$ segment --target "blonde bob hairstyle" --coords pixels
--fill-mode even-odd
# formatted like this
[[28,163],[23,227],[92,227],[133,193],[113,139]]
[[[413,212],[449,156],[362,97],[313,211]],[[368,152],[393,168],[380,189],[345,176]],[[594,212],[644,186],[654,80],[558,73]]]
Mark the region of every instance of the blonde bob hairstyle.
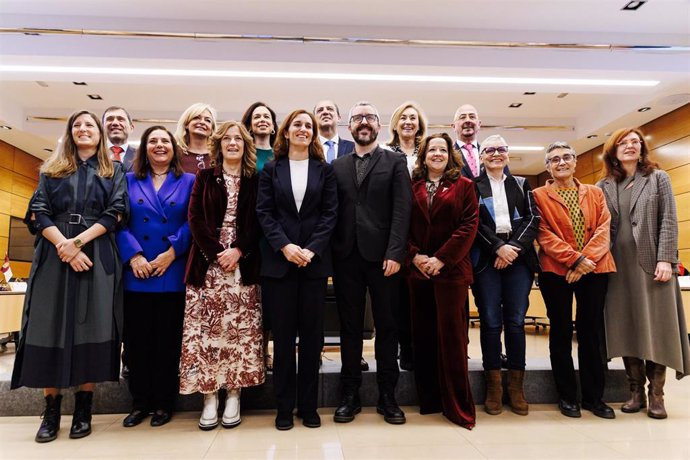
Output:
[[426,135],[427,125],[426,117],[420,106],[416,102],[410,101],[406,101],[395,110],[391,118],[389,126],[389,131],[391,139],[388,145],[392,147],[400,145],[400,138],[396,128],[401,117],[404,111],[410,108],[414,109],[417,112],[419,128],[415,136],[415,146],[418,147]]
[[62,178],[70,175],[76,172],[78,168],[78,149],[73,137],[72,128],[77,118],[83,115],[88,115],[93,121],[98,130],[100,138],[96,150],[96,155],[98,162],[98,175],[107,178],[111,178],[114,173],[114,168],[106,147],[106,136],[102,125],[98,117],[93,113],[86,110],[81,110],[73,113],[69,118],[61,142],[55,151],[47,161],[41,167],[39,171],[49,177]]
[[221,124],[211,137],[211,156],[216,166],[222,166],[223,162],[222,139],[231,128],[237,127],[243,140],[244,144],[242,155],[241,175],[245,177],[252,177],[256,172],[256,148],[252,138],[243,124],[237,121],[231,120]]
[[186,109],[182,114],[178,122],[175,133],[175,138],[185,154],[187,155],[189,139],[189,134],[187,127],[191,120],[200,115],[205,111],[208,111],[211,115],[211,127],[212,133],[216,131],[217,126],[216,125],[217,114],[215,109],[207,103],[195,103]]

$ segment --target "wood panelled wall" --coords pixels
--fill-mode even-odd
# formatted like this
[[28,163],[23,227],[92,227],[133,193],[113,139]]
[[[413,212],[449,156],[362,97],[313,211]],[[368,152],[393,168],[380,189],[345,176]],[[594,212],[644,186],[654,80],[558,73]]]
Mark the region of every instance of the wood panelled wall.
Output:
[[[29,200],[37,185],[39,174],[38,170],[42,161],[35,157],[0,140],[0,256],[3,260],[8,247],[10,216],[14,217],[23,218],[26,212]],[[15,277],[28,277],[31,263],[11,261],[12,271]]]
[[[679,258],[686,267],[690,267],[690,103],[677,109],[642,126],[642,130],[649,139],[645,140],[650,150],[650,158],[658,163],[670,176],[675,197],[679,224]],[[593,184],[603,176],[603,163],[601,159],[603,144],[578,156],[577,166],[575,175],[581,182]],[[545,172],[539,175],[539,184],[543,185],[550,176]]]

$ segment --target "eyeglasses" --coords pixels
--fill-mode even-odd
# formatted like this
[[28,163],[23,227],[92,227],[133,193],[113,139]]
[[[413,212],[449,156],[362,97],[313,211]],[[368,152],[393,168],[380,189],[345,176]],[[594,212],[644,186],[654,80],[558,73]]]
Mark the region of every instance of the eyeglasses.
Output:
[[565,154],[561,157],[562,156],[555,156],[547,159],[546,162],[549,163],[554,166],[558,165],[562,161],[568,163],[574,160],[575,156],[572,154]]
[[623,140],[615,144],[619,147],[627,147],[629,144],[633,147],[640,147],[643,142],[644,141],[642,141],[638,139],[633,139],[629,140]]
[[370,124],[374,123],[378,121],[378,116],[375,114],[368,114],[364,115],[355,115],[351,116],[350,121],[356,124],[360,124],[365,119]]
[[489,156],[495,156],[506,155],[508,152],[508,147],[506,146],[502,146],[500,147],[490,147],[483,149],[482,148],[481,154],[483,155],[485,154]]

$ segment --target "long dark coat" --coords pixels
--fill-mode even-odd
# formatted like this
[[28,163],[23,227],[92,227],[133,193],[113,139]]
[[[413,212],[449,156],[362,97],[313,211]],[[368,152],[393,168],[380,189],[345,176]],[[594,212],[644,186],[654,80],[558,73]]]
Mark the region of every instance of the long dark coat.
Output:
[[[128,203],[125,174],[120,163],[114,163],[115,171],[111,178],[98,177],[98,163],[95,156],[84,162],[80,161],[77,172],[64,178],[52,178],[41,174],[37,190],[30,203],[30,212],[35,218],[33,228],[38,234],[25,300],[21,334],[14,366],[11,388],[24,386],[38,388],[52,387],[65,388],[85,383],[118,380],[122,319],[122,267],[118,256],[114,232],[127,217]],[[102,224],[108,232],[84,246],[83,250],[94,264],[90,271],[78,273],[59,259],[55,246],[41,235],[42,230],[54,225],[69,239],[96,223]]]

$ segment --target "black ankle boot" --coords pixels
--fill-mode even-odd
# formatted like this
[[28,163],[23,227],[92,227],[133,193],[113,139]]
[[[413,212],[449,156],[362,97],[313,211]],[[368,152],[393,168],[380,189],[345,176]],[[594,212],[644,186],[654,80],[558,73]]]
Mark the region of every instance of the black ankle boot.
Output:
[[69,437],[75,439],[87,436],[91,433],[91,415],[93,392],[87,391],[80,391],[75,394],[75,408]]
[[43,417],[40,427],[35,437],[35,441],[39,443],[43,443],[52,441],[56,439],[60,426],[60,415],[62,395],[59,394],[55,396],[49,395],[45,397],[46,403],[46,407],[42,417]]

